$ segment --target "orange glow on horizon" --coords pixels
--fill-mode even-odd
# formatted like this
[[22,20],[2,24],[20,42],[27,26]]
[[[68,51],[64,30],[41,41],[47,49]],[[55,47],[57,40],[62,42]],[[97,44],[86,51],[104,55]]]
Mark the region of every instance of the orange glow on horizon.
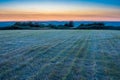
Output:
[[87,10],[89,11],[74,11],[68,12],[70,11],[62,12],[45,12],[47,13],[43,12],[39,13],[41,12],[29,12],[25,11],[27,12],[13,11],[6,11],[0,12],[0,21],[67,21],[71,20],[76,21],[82,21],[80,20],[85,21],[120,21],[119,12],[118,13],[116,12],[117,13],[113,12],[99,11],[91,11]]
[[79,10],[63,11],[57,11],[55,12],[49,11],[48,12],[44,11],[46,12],[42,11],[43,12],[37,11],[39,12],[35,11],[21,11],[17,10],[19,11],[9,10],[4,10],[0,12],[0,21],[67,21],[71,20],[76,21],[120,21],[120,17],[118,17],[120,12],[115,10],[114,9],[114,13],[113,11],[106,10],[108,11],[104,10],[96,10],[92,9],[94,10]]
[[46,11],[38,11],[34,10],[36,11],[32,10],[31,11],[25,10],[1,10],[0,15],[0,21],[67,21],[71,20],[76,21],[120,21],[120,19],[119,15],[120,11],[113,9],[115,10],[109,11],[111,10],[101,9],[103,10],[99,9],[100,10],[92,9],[79,10],[73,9],[75,10],[68,10],[58,11],[60,10],[54,11],[55,10],[50,11],[44,10]]
[[47,14],[0,14],[0,21],[67,21],[71,20],[76,21],[120,21],[120,18],[118,17],[112,16],[114,17],[108,17],[110,16],[107,17],[103,15],[98,15],[100,16],[96,15],[62,15],[58,14],[54,15],[56,14],[51,15]]

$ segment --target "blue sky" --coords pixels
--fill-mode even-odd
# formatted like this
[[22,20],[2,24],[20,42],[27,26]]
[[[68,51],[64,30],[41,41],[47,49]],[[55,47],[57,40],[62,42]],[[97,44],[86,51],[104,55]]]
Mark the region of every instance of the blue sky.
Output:
[[[17,19],[19,18],[20,20],[21,16],[27,16],[22,14],[30,14],[24,19],[32,19],[31,16],[36,17],[38,21],[39,20],[42,18],[44,21],[44,19],[46,20],[47,19],[42,16],[46,16],[50,18],[47,20],[55,20],[57,17],[57,20],[61,19],[62,20],[98,20],[110,20],[108,19],[115,20],[120,20],[120,15],[119,17],[120,11],[120,0],[0,0],[0,17],[4,17],[0,20],[5,20],[6,18],[10,19],[10,17],[17,18]],[[33,15],[33,14],[37,14],[38,15]],[[62,19],[60,18],[61,16],[62,18]]]
[[0,0],[0,4],[6,3],[10,3],[14,2],[18,3],[27,2],[40,2],[38,3],[43,2],[57,2],[70,3],[74,3],[78,4],[82,2],[92,3],[99,4],[109,5],[110,7],[110,5],[113,6],[120,7],[120,0]]

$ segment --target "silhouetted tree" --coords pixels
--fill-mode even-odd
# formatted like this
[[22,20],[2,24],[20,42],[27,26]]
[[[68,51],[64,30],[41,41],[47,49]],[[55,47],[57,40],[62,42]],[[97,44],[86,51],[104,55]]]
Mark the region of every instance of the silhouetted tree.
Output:
[[14,25],[21,25],[21,22],[15,22]]
[[69,24],[67,23],[64,24],[65,27],[69,27]]
[[24,26],[28,26],[28,23],[26,22],[21,22],[21,25]]
[[81,23],[78,27],[78,29],[104,29],[105,27],[104,23],[100,22],[93,22],[95,23],[82,24]]
[[83,24],[78,25],[82,27],[83,26],[85,26],[85,24],[81,23]]
[[40,26],[38,22],[36,22],[32,25],[34,25],[34,27],[40,27]]
[[13,29],[19,29],[21,25],[21,22],[16,22],[10,27]]
[[99,22],[98,25],[101,26],[105,26],[105,24],[101,22]]
[[68,24],[69,27],[74,27],[74,22],[73,21],[69,21]]
[[33,21],[32,23],[31,21],[26,24],[31,27],[35,27],[35,24],[34,26]]
[[55,26],[57,25],[50,24],[48,24],[48,27],[54,29],[58,28]]

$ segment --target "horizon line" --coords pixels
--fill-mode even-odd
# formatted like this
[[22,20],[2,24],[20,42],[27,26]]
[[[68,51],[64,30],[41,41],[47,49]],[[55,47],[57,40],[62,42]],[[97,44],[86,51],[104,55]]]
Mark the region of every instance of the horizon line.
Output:
[[47,22],[51,22],[49,21],[54,22],[55,21],[60,22],[73,21],[74,22],[79,21],[83,22],[82,21],[88,22],[86,21],[91,22],[120,22],[120,20],[12,20],[10,21],[0,21],[1,22],[40,22],[44,21]]

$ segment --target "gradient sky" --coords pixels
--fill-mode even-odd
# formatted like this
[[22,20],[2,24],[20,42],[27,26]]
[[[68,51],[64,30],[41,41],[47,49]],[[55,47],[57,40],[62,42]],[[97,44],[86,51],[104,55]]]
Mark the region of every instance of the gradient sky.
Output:
[[34,21],[32,20],[36,21],[40,20],[41,21],[56,20],[61,21],[70,20],[74,20],[79,21],[77,20],[88,21],[120,21],[120,0],[0,0],[0,21]]

